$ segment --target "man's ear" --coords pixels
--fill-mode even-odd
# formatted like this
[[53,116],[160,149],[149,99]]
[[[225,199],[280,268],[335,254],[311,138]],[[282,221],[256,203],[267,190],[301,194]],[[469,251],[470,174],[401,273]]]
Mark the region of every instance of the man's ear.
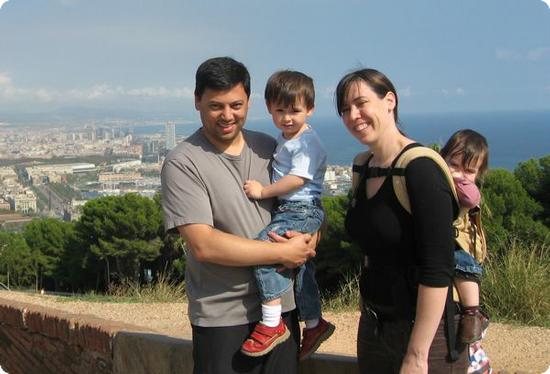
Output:
[[200,99],[199,97],[195,95],[195,108],[198,112],[200,105]]

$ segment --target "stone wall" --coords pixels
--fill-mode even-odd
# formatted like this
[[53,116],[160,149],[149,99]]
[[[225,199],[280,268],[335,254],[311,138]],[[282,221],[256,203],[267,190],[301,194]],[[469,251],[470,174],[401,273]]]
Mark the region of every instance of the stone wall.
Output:
[[0,364],[4,370],[10,374],[55,373],[79,374],[90,373],[104,374],[113,372],[112,340],[118,331],[127,329],[140,331],[138,327],[121,324],[115,324],[86,315],[74,315],[29,304],[20,303],[0,298]]
[[[93,374],[127,374],[153,374],[192,373],[192,349],[190,341],[151,333],[137,326],[103,320],[90,315],[72,314],[31,304],[17,302],[0,298],[0,365],[8,374]],[[321,374],[325,373],[358,374],[356,358],[318,354],[300,365],[300,374]]]

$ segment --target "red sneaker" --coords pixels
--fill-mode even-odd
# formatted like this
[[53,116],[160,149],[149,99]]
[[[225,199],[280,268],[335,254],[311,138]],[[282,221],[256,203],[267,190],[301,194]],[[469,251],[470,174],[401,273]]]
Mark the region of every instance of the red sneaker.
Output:
[[304,328],[303,331],[303,336],[299,356],[299,360],[304,360],[308,358],[319,348],[319,346],[333,334],[335,330],[335,326],[322,318],[320,318],[319,323],[316,327],[308,329]]
[[254,330],[245,341],[242,345],[241,350],[242,353],[248,356],[256,357],[264,355],[268,353],[279,344],[289,339],[290,333],[282,319],[281,318],[279,325],[275,327],[268,327],[260,322],[255,326]]

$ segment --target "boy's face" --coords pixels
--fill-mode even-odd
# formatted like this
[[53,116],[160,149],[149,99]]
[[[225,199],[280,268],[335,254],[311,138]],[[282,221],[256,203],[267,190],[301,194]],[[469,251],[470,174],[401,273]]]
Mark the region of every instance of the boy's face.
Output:
[[303,102],[303,100],[299,100],[293,104],[289,106],[279,103],[268,103],[268,110],[272,117],[273,121],[277,128],[281,130],[285,139],[291,139],[299,135],[305,128],[307,118],[313,113],[313,108],[308,109]]

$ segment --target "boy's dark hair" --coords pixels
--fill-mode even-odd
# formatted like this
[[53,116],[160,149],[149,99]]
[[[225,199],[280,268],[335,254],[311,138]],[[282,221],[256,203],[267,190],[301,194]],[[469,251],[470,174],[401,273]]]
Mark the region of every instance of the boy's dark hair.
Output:
[[463,154],[463,162],[462,166],[466,167],[473,162],[477,162],[481,159],[482,161],[478,171],[478,178],[481,179],[488,169],[489,150],[487,141],[485,137],[476,131],[469,129],[463,129],[454,133],[449,139],[440,152],[441,156],[445,159],[449,159],[458,154]]
[[241,63],[229,57],[216,57],[204,61],[198,68],[196,74],[196,84],[194,93],[195,97],[200,99],[206,89],[219,90],[228,90],[241,83],[242,83],[248,98],[250,95],[250,77],[247,68]]
[[363,69],[357,70],[347,74],[341,79],[337,86],[335,94],[336,98],[336,103],[338,115],[342,117],[342,110],[344,101],[351,84],[362,81],[370,87],[377,95],[381,99],[385,97],[388,92],[392,92],[395,97],[395,107],[393,112],[395,123],[398,124],[398,96],[395,87],[388,77],[379,71],[374,69],[365,68]]
[[269,78],[266,86],[264,95],[266,103],[268,106],[272,104],[281,104],[285,106],[290,106],[295,104],[298,100],[302,100],[308,110],[314,108],[315,98],[315,92],[312,78],[298,71],[283,70],[275,73]]

